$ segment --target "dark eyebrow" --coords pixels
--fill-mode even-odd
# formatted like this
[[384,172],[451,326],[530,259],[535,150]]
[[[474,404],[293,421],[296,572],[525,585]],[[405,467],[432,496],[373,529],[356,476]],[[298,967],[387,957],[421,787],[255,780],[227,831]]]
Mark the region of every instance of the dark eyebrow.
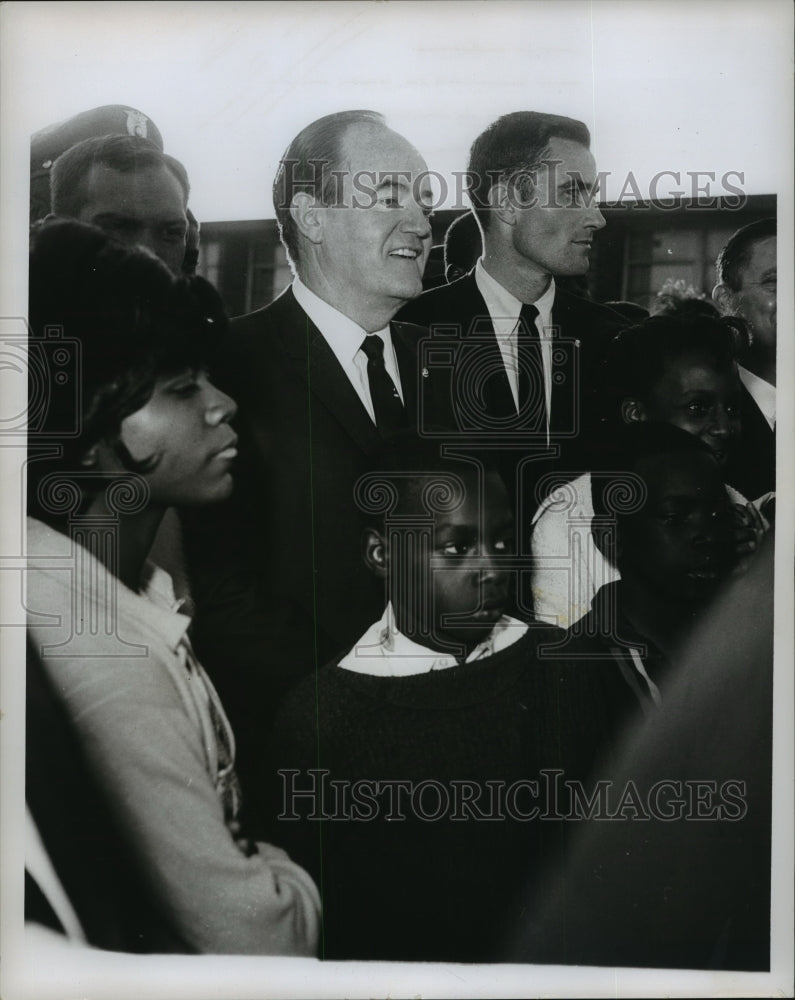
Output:
[[698,495],[686,494],[668,494],[659,499],[658,505],[667,503],[690,504],[700,503],[704,501],[706,494],[700,492]]
[[684,504],[697,502],[699,498],[691,496],[686,493],[669,493],[657,500],[657,504],[674,503]]
[[590,184],[585,181],[582,176],[575,172],[564,175],[563,179],[557,186],[558,190],[569,188],[575,188],[580,191],[590,192],[596,189],[599,185],[599,178],[595,179]]
[[92,216],[92,220],[100,220],[106,222],[123,222],[136,221],[133,217],[114,212],[105,212]]
[[478,524],[456,524],[447,521],[443,521],[435,524],[435,531],[440,532],[446,530],[462,534],[464,533],[475,534],[480,530]]
[[[141,224],[142,220],[137,217],[114,212],[104,212],[91,217],[95,224],[99,221],[110,223],[116,222]],[[158,224],[165,225],[183,225],[187,226],[187,218],[180,216],[181,217],[174,216],[169,218],[157,220]]]
[[[392,175],[388,175],[376,185],[375,191],[380,192],[384,190],[397,191],[403,193],[413,190],[413,185],[409,184],[403,177],[397,179]],[[428,207],[432,207],[433,201],[433,195],[432,191],[426,188],[418,194],[421,202],[428,202]]]
[[410,186],[404,178],[397,178],[392,174],[387,174],[376,186],[377,191],[387,188],[393,189],[397,188],[403,190],[409,189]]

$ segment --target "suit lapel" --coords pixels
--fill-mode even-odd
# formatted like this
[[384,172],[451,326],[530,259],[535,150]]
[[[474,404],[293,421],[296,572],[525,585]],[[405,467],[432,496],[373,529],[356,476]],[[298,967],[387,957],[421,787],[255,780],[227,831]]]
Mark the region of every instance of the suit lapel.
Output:
[[[770,427],[764,414],[745,385],[743,383],[741,402],[741,419],[743,423],[743,430],[747,429],[757,444],[761,444],[767,453],[773,450],[769,447],[775,439],[774,431]],[[766,460],[768,455],[764,454]]]
[[418,360],[418,348],[419,340],[417,327],[393,321],[390,325],[390,330],[399,372],[405,410],[412,426],[416,425],[419,367]]
[[490,373],[483,386],[485,407],[488,413],[494,416],[506,417],[516,415],[516,407],[491,317],[486,303],[477,286],[474,270],[461,282],[466,304],[466,324],[462,332],[464,342],[463,359],[471,352],[476,352],[477,364],[480,371]]
[[380,436],[351,383],[332,350],[321,333],[299,305],[290,290],[286,293],[290,300],[285,305],[289,319],[283,326],[283,343],[299,374],[307,384],[311,399],[316,399],[345,430],[361,449],[368,452],[379,445]]
[[742,389],[740,414],[741,418],[741,432],[739,440],[735,443],[732,467],[737,469],[741,477],[741,489],[751,500],[775,487],[775,433],[770,427],[763,413],[744,384]]
[[[550,430],[553,435],[567,437],[579,429],[578,423],[582,418],[582,412],[575,418],[581,395],[579,388],[580,372],[580,341],[573,338],[578,326],[575,310],[570,300],[556,288],[552,311],[553,341],[551,383],[550,418]],[[558,341],[559,350],[553,349]]]

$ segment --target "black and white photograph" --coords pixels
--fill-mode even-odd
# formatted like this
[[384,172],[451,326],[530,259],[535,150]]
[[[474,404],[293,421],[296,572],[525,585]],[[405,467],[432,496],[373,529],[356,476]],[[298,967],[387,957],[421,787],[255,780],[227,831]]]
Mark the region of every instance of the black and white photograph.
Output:
[[308,997],[793,996],[793,626],[794,605],[793,7],[782,0],[299,0],[295,2],[79,2],[0,5],[0,755],[1,995],[8,1000]]

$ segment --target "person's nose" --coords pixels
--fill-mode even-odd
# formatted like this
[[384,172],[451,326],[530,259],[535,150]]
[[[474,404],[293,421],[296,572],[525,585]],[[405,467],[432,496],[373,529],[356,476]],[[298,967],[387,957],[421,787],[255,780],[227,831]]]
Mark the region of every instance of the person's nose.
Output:
[[709,428],[710,435],[716,438],[724,439],[730,436],[734,433],[734,429],[732,419],[726,407],[722,405],[718,405],[713,408]]
[[209,395],[205,411],[205,420],[211,426],[217,426],[223,423],[231,421],[237,412],[237,405],[233,399],[221,390],[209,383]]
[[405,215],[400,228],[405,232],[413,234],[423,240],[430,238],[432,234],[432,230],[427,212],[418,202],[412,201],[405,211]]
[[142,226],[136,235],[134,242],[135,244],[144,248],[152,253],[159,258],[163,260],[164,241],[160,239],[155,231],[144,226]]
[[479,569],[478,578],[481,587],[485,587],[487,584],[492,587],[498,588],[504,585],[507,575],[505,568],[499,564],[496,554],[489,547],[482,547],[478,554]]
[[597,203],[595,202],[588,208],[588,217],[586,223],[586,227],[592,230],[597,231],[602,229],[606,226],[606,221]]
[[708,551],[714,548],[718,537],[719,529],[719,518],[715,510],[703,510],[698,513],[693,526],[692,539],[693,548],[699,551]]

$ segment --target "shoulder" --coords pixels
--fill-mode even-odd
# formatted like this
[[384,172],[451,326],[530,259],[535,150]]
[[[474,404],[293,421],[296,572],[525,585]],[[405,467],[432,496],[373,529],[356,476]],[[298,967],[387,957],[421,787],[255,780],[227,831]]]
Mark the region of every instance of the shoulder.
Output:
[[575,478],[561,482],[550,482],[549,491],[539,505],[532,519],[535,532],[541,524],[547,525],[562,519],[567,521],[574,517],[592,519],[594,514],[591,487],[591,472],[586,472]]
[[568,321],[585,323],[616,332],[623,327],[628,326],[628,321],[620,314],[608,306],[574,294],[562,288],[556,287],[553,309],[553,317],[562,322]]
[[[131,591],[107,571],[74,541],[35,519],[29,517],[27,589],[28,629],[44,660],[51,661],[53,674],[66,686],[70,678],[83,687],[90,685],[122,689],[132,684],[157,687],[168,677],[170,662],[175,659],[173,638],[179,630],[178,615],[155,605],[147,596]],[[111,632],[91,631],[84,627],[80,608],[90,608],[98,621],[113,613],[114,628]],[[50,653],[57,649],[57,657]]]
[[317,766],[319,748],[324,762],[336,761],[339,753],[346,754],[352,747],[360,745],[361,738],[372,724],[373,700],[369,682],[380,680],[356,674],[339,666],[336,660],[300,682],[284,697],[277,712],[271,743],[275,757],[280,763],[291,766],[301,762],[310,762],[306,766]]
[[234,339],[240,339],[260,335],[272,328],[280,326],[286,322],[295,323],[304,312],[298,304],[292,291],[292,286],[288,286],[279,296],[267,305],[249,313],[232,319],[230,325],[230,336]]
[[449,322],[454,321],[458,313],[477,303],[479,295],[473,272],[454,282],[427,291],[405,305],[397,315],[397,319],[428,327],[433,322]]
[[339,657],[315,672],[302,678],[285,696],[278,711],[278,728],[286,732],[308,728],[315,732],[320,719],[329,707],[334,708],[343,698],[348,687],[346,681],[352,674],[339,666]]
[[305,315],[288,287],[277,299],[262,308],[231,320],[227,334],[220,347],[214,368],[215,380],[224,388],[240,391],[244,390],[248,376],[256,375],[258,382],[274,368],[280,368],[280,358],[287,353],[287,342]]
[[538,664],[553,665],[561,658],[555,655],[557,649],[565,642],[566,634],[561,628],[535,620],[531,624],[525,636],[514,645],[518,653],[529,656],[534,665]]
[[403,345],[415,350],[421,341],[429,337],[430,333],[427,327],[417,323],[400,320],[393,320],[390,324],[390,328],[393,338],[393,342],[398,346]]

